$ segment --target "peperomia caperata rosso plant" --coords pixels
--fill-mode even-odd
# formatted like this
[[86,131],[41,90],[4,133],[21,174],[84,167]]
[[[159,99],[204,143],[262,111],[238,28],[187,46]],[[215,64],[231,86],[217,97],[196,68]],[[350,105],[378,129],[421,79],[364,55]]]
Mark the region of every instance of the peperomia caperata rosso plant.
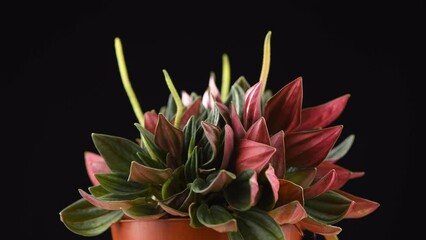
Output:
[[93,185],[87,191],[79,189],[82,198],[65,208],[59,215],[65,226],[75,233],[86,236],[98,235],[108,229],[110,225],[124,218],[152,220],[167,218],[190,218],[189,225],[194,228],[205,227],[227,233],[230,240],[253,239],[253,235],[265,240],[284,239],[283,229],[298,229],[301,235],[306,231],[325,236],[329,239],[336,239],[342,228],[333,225],[345,218],[359,218],[368,215],[378,207],[378,203],[355,196],[341,190],[342,186],[351,179],[363,176],[364,172],[353,172],[336,164],[347,153],[355,138],[352,134],[335,146],[343,126],[328,126],[341,114],[350,96],[344,95],[319,106],[302,108],[302,77],[298,78],[284,86],[274,94],[269,90],[265,90],[270,64],[270,45],[271,31],[266,36],[264,44],[264,56],[260,80],[252,86],[242,76],[231,85],[229,58],[223,54],[223,71],[221,90],[216,86],[214,73],[210,76],[208,87],[202,96],[184,91],[179,95],[167,71],[163,70],[166,82],[171,94],[166,105],[158,111],[142,112],[129,81],[120,40],[115,38],[116,53],[122,81],[138,120],[135,125],[140,134],[140,141],[135,142],[119,137],[96,133],[92,134],[93,141],[100,155],[90,152],[85,153],[86,168]]

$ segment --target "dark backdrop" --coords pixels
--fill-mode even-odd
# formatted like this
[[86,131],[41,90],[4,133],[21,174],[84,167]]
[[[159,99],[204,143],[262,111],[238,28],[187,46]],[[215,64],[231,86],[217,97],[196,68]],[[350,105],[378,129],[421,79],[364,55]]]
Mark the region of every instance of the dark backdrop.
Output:
[[[341,165],[356,171],[366,171],[365,177],[349,183],[344,189],[381,203],[381,207],[368,217],[360,220],[346,220],[338,224],[344,228],[340,239],[406,239],[416,235],[415,224],[411,219],[419,209],[416,191],[411,191],[414,161],[422,161],[419,154],[422,144],[415,140],[417,133],[415,122],[420,107],[415,108],[414,103],[420,101],[414,84],[424,78],[418,71],[424,64],[421,34],[425,27],[421,22],[424,18],[424,5],[420,2],[369,4],[316,3],[312,2],[270,4],[265,1],[235,6],[227,4],[200,3],[193,5],[167,4],[149,5],[114,2],[69,4],[48,3],[20,4],[2,7],[1,22],[2,53],[0,101],[2,113],[3,137],[8,144],[2,146],[3,160],[3,208],[14,223],[18,224],[19,235],[44,239],[83,239],[67,230],[59,220],[59,211],[79,197],[78,188],[86,189],[90,183],[84,169],[83,151],[95,151],[89,135],[96,132],[122,136],[131,139],[138,137],[138,132],[132,124],[136,121],[121,84],[114,53],[113,40],[116,35],[122,38],[131,79],[144,110],[157,109],[165,102],[168,91],[161,72],[163,68],[168,70],[177,88],[201,92],[206,88],[209,72],[214,71],[221,76],[221,53],[228,53],[231,61],[233,81],[242,74],[253,84],[258,80],[261,66],[263,41],[268,30],[272,30],[272,62],[268,85],[274,91],[299,76],[304,76],[304,106],[313,106],[347,93],[353,94],[347,108],[337,122],[345,126],[342,138],[354,132],[357,140],[348,155],[341,161]],[[109,232],[93,239],[110,239]]]

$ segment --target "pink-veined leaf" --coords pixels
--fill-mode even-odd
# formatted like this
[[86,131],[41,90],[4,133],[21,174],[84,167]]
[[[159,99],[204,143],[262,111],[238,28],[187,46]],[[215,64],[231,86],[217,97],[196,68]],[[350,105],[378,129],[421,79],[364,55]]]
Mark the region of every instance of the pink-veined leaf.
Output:
[[341,188],[342,187],[351,179],[362,177],[364,174],[364,172],[352,172],[349,170],[337,165],[330,161],[324,161],[318,166],[317,171],[317,176],[325,176],[329,171],[334,169],[336,172],[336,180],[331,188],[331,190],[336,190]]
[[232,122],[231,123],[231,118],[230,113],[228,108],[225,104],[218,102],[216,102],[216,105],[218,110],[220,114],[223,118],[227,124],[231,124]]
[[337,175],[335,170],[333,169],[325,175],[315,183],[311,186],[308,188],[304,189],[304,195],[305,199],[311,199],[316,197],[330,190],[337,179]]
[[324,224],[319,222],[308,216],[308,217],[305,218],[299,223],[303,229],[308,230],[314,233],[320,234],[326,236],[331,235],[335,235],[339,234],[342,230],[340,227]]
[[85,162],[87,173],[93,185],[98,185],[100,184],[98,180],[96,179],[95,174],[110,173],[111,171],[109,167],[107,165],[105,161],[100,155],[90,152],[86,151],[84,154]]
[[158,114],[154,111],[149,111],[144,114],[144,125],[145,129],[146,129],[150,132],[154,134],[155,130],[158,120]]
[[100,197],[97,198],[87,193],[83,190],[79,189],[79,192],[81,196],[93,205],[99,208],[110,210],[115,210],[126,209],[138,204],[146,202],[144,198],[129,199],[125,199],[125,196],[121,196],[117,197],[118,195],[113,196],[115,197],[111,197],[110,198],[111,194],[104,195]]
[[245,136],[246,132],[235,109],[234,105],[232,105],[231,108],[231,120],[232,124],[231,124],[235,134],[235,136],[238,140],[243,138]]
[[356,196],[340,190],[335,191],[342,195],[355,202],[351,210],[346,214],[345,218],[361,218],[375,211],[380,205],[379,203],[366,199]]
[[162,149],[167,152],[179,162],[181,161],[181,157],[184,144],[183,135],[183,131],[174,127],[162,114],[159,114],[159,120],[156,128],[155,133],[154,139],[156,144]]
[[308,216],[302,205],[301,205],[299,201],[296,200],[289,203],[274,209],[273,210],[268,212],[269,215],[274,218],[274,219],[279,225],[288,224],[295,224],[297,223]]
[[274,154],[271,159],[271,163],[274,169],[275,169],[275,173],[278,178],[283,179],[285,175],[286,167],[285,152],[284,133],[283,131],[279,131],[270,138],[271,146],[275,148],[276,148],[276,152]]
[[270,145],[270,141],[269,134],[266,123],[265,118],[261,117],[252,125],[251,126],[247,131],[245,138],[253,141],[262,143],[268,145]]
[[187,110],[183,113],[181,121],[180,127],[182,130],[189,120],[191,116],[195,116],[196,119],[199,115],[201,103],[201,99],[199,98],[198,98],[189,106],[188,106]]
[[340,134],[342,130],[342,126],[336,126],[328,128],[309,132],[298,132],[287,134],[285,139],[286,147],[286,165],[291,166],[305,168],[314,167],[318,166],[325,158],[330,150],[334,145]]
[[202,120],[201,125],[204,131],[204,133],[207,139],[211,146],[213,153],[212,157],[210,158],[216,158],[217,156],[220,138],[220,131],[221,131],[219,127],[215,125],[203,121]]
[[302,110],[302,120],[301,124],[298,129],[300,131],[312,129],[323,128],[327,126],[340,116],[344,109],[350,96],[351,95],[347,94],[340,97],[318,106],[306,108]]
[[130,171],[129,180],[140,183],[145,184],[143,183],[156,184],[162,184],[172,175],[173,171],[173,170],[169,168],[163,169],[158,169],[145,166],[136,162],[132,162]]
[[276,203],[275,207],[283,206],[284,205],[296,200],[298,201],[303,205],[304,203],[303,188],[300,186],[290,181],[286,180],[280,180],[282,179],[279,180],[280,186],[278,193],[278,200]]
[[209,80],[209,89],[210,93],[215,101],[218,102],[222,102],[221,99],[221,95],[219,90],[215,82],[215,75],[213,74],[211,74]]
[[224,141],[223,152],[223,156],[221,164],[220,169],[225,169],[228,167],[229,161],[232,155],[234,147],[234,134],[232,128],[227,124],[224,129]]
[[283,129],[285,133],[290,132],[298,128],[301,122],[302,98],[303,96],[302,79],[303,78],[299,77],[288,84],[281,89],[273,96],[268,100],[265,106],[265,111],[264,115],[269,129],[271,134],[273,134]]
[[270,185],[273,195],[274,199],[274,203],[276,203],[278,199],[278,194],[280,186],[280,183],[276,175],[275,174],[274,168],[270,165],[269,166],[265,171],[265,175]]
[[270,146],[260,143],[256,142],[246,139],[242,139],[239,145],[239,149],[235,164],[236,174],[246,169],[252,169],[258,173],[268,164],[276,149]]
[[249,129],[253,123],[257,121],[261,116],[261,103],[262,89],[261,82],[257,83],[247,90],[245,98],[244,108],[243,113],[243,120],[245,129]]

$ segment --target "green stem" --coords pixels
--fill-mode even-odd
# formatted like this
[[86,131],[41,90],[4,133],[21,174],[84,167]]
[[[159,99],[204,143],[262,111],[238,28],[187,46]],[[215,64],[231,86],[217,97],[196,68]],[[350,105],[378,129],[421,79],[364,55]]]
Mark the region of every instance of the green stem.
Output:
[[144,127],[144,115],[134,91],[130,82],[127,70],[123,51],[122,44],[120,38],[116,37],[115,40],[115,44],[116,56],[119,68],[119,70],[122,81],[124,87],[131,104],[134,112],[140,124]]
[[231,76],[231,72],[229,58],[227,54],[223,54],[222,57],[222,74],[221,93],[221,97],[223,102],[225,102],[229,92],[230,86]]
[[328,236],[322,236],[327,240],[339,240],[337,236],[338,235],[332,235]]
[[171,93],[177,107],[177,110],[174,122],[174,126],[177,128],[180,128],[181,118],[182,120],[183,108],[183,104],[181,99],[169,75],[166,70],[163,69],[163,74],[164,74],[167,85]]
[[266,36],[264,41],[264,45],[263,60],[261,73],[260,78],[260,82],[262,82],[262,95],[265,89],[269,72],[271,57],[271,36],[272,32],[270,31],[269,31]]

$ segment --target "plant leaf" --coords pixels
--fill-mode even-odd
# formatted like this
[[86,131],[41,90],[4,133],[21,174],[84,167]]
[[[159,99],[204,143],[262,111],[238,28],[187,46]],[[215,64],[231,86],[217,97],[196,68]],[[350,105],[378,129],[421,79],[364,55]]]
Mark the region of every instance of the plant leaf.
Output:
[[182,152],[184,145],[183,135],[183,131],[174,127],[162,114],[159,114],[159,118],[157,126],[155,132],[154,140],[157,146],[158,146],[166,152],[167,152],[174,158],[178,161],[178,165],[182,164],[181,163]]
[[325,158],[335,143],[339,136],[342,130],[342,126],[337,126],[329,128],[308,132],[301,132],[291,133],[287,135],[285,139],[286,143],[286,162],[288,166],[291,166],[304,168],[315,167],[319,165]]
[[259,175],[259,183],[262,187],[262,196],[259,200],[257,207],[261,208],[263,210],[267,211],[271,210],[274,206],[278,199],[278,194],[280,186],[280,183],[276,175],[275,176],[274,168],[269,164],[268,168],[264,169]]
[[[100,183],[106,190],[112,193],[121,195],[132,194],[140,194],[147,191],[148,189],[147,185],[143,185],[139,183],[127,181],[127,174],[117,173],[109,173],[107,174],[96,174],[96,178]],[[139,163],[133,162],[132,165],[134,164],[138,164]]]
[[327,126],[340,116],[344,109],[350,96],[351,95],[347,94],[340,97],[330,101],[324,104],[318,106],[302,109],[302,120],[301,124],[298,129],[300,131],[314,129],[323,128]]
[[278,201],[277,201],[275,206],[277,207],[282,206],[296,200],[300,202],[303,206],[304,200],[303,191],[302,187],[294,183],[287,180],[283,180],[279,179],[280,187],[278,193]]
[[220,139],[220,128],[214,125],[210,124],[206,122],[201,122],[201,125],[204,131],[204,133],[211,147],[212,151],[211,157],[207,162],[203,164],[205,166],[209,164],[216,159],[217,159],[219,143]]
[[205,226],[213,229],[220,233],[227,232],[233,232],[237,231],[237,222],[227,210],[221,206],[217,205],[214,205],[209,208],[207,204],[203,203],[198,207],[197,212],[197,220]]
[[302,205],[301,205],[299,201],[296,200],[274,209],[268,213],[279,225],[290,224],[295,224],[297,223],[308,216]]
[[94,206],[85,199],[80,199],[67,207],[60,212],[60,219],[68,229],[77,234],[84,236],[95,236],[100,234],[109,229],[110,225],[115,222],[121,219],[123,215],[122,211],[112,211],[98,208]]
[[325,224],[318,221],[317,221],[311,217],[307,216],[309,217],[303,219],[299,224],[301,225],[303,229],[305,229],[314,233],[320,234],[324,236],[335,235],[339,234],[342,230],[340,227]]
[[317,173],[317,168],[309,168],[305,169],[299,169],[293,172],[290,172],[286,173],[286,179],[302,187],[302,188],[306,188],[310,186],[313,181],[314,180]]
[[285,152],[284,133],[283,131],[279,131],[270,138],[271,144],[271,146],[275,148],[277,150],[276,151],[272,157],[270,162],[275,170],[275,173],[278,178],[283,179],[285,176],[286,167]]
[[163,184],[172,174],[173,170],[169,168],[163,169],[158,169],[145,166],[136,162],[132,162],[131,167],[130,175],[129,175],[128,179],[134,182],[145,184]]
[[183,114],[181,121],[181,125],[180,127],[182,130],[191,117],[197,118],[200,112],[201,101],[202,100],[198,97],[188,108]]
[[234,238],[235,235],[231,235],[231,239],[258,240],[260,239],[265,240],[284,240],[284,237],[280,227],[274,219],[265,212],[255,208],[250,209],[250,210],[238,213],[237,218],[238,231],[241,235],[240,238]]
[[342,187],[351,179],[361,177],[364,175],[364,172],[352,172],[349,170],[339,166],[330,161],[325,161],[318,166],[317,176],[321,177],[326,175],[329,171],[334,170],[335,170],[337,175],[337,179],[334,183],[331,189],[334,190],[340,189]]
[[226,186],[224,190],[224,196],[229,205],[233,208],[240,211],[245,211],[249,209],[257,203],[258,199],[259,187],[257,179],[257,175],[256,172],[250,169],[241,171],[238,175],[236,179]]
[[338,145],[332,149],[331,150],[328,154],[326,158],[326,160],[329,160],[336,161],[340,159],[345,156],[350,149],[354,141],[355,137],[356,136],[352,134],[350,135]]
[[265,106],[265,110],[264,114],[270,133],[274,134],[279,131],[290,132],[298,128],[301,122],[302,97],[303,97],[302,79],[303,78],[299,77],[282,88],[273,96],[268,100]]
[[190,226],[194,228],[198,228],[204,226],[198,219],[197,215],[197,211],[200,205],[201,204],[193,202],[189,207],[189,208]]
[[165,211],[170,214],[174,216],[185,217],[189,215],[187,211],[193,196],[190,187],[187,187],[182,191],[170,197],[169,198],[159,202],[160,207]]
[[232,105],[231,108],[231,115],[232,129],[234,130],[235,136],[237,140],[241,139],[245,136],[246,132],[236,111],[234,105]]
[[242,139],[239,146],[239,150],[238,154],[236,158],[235,167],[236,172],[238,173],[244,170],[248,169],[252,169],[259,173],[269,162],[271,158],[275,153],[276,149],[270,146],[260,143],[256,142],[246,139]]
[[211,192],[218,192],[220,191],[228,184],[237,177],[232,173],[225,170],[221,170],[213,173],[208,176],[205,180],[201,178],[198,178],[193,182],[192,187],[192,191],[205,195]]
[[231,127],[227,123],[224,128],[224,138],[222,142],[223,142],[223,156],[221,164],[220,169],[225,169],[228,167],[230,158],[231,158],[234,148],[234,133]]
[[100,185],[96,185],[98,186],[93,186],[88,188],[89,192],[95,197],[100,197],[111,193],[102,186]]
[[212,109],[208,113],[208,115],[206,119],[205,118],[205,122],[209,123],[216,126],[218,125],[220,118],[220,113],[216,105],[213,105]]
[[266,123],[265,119],[262,117],[260,117],[247,131],[245,138],[253,141],[263,143],[263,144],[270,145],[270,141],[269,134]]
[[230,113],[228,108],[225,104],[218,102],[216,102],[216,106],[221,116],[225,121],[227,124],[231,124],[231,122]]
[[149,111],[144,114],[144,125],[145,129],[146,129],[153,134],[154,134],[155,130],[158,120],[158,114],[154,111]]
[[161,208],[152,206],[150,205],[141,205],[139,206],[134,206],[127,209],[123,209],[124,214],[132,218],[132,219],[145,220],[147,221],[156,220],[162,217],[167,214]]
[[198,173],[199,167],[198,169],[199,163],[199,150],[197,145],[193,150],[192,153],[189,158],[185,164],[184,171],[185,177],[187,181],[188,182],[192,182],[199,177],[199,171]]
[[337,175],[335,170],[333,169],[321,178],[318,181],[308,188],[304,189],[304,195],[305,199],[311,199],[317,197],[330,190],[337,179]]
[[345,218],[361,218],[375,211],[380,205],[379,203],[366,199],[356,196],[340,190],[336,191],[336,192],[351,200],[355,202],[351,211],[346,214]]
[[156,160],[152,159],[146,151],[140,151],[142,152],[138,152],[137,154],[140,160],[142,165],[146,165],[145,166],[157,169],[164,169],[165,167],[162,162],[160,162]]
[[119,210],[129,208],[135,205],[141,204],[145,202],[145,198],[143,197],[139,197],[132,195],[125,195],[107,194],[100,197],[95,197],[91,195],[80,189],[79,188],[79,192],[82,197],[95,206],[99,208],[110,210]]
[[245,100],[243,114],[243,121],[245,129],[249,129],[253,123],[255,123],[261,116],[261,101],[262,89],[261,82],[258,82],[249,89],[247,91],[245,96]]
[[171,119],[173,118],[177,111],[177,107],[172,95],[173,94],[170,94],[168,100],[166,110],[164,114],[166,118],[170,120]]
[[130,169],[130,165],[132,161],[140,161],[136,153],[142,151],[140,146],[133,142],[129,140],[119,137],[101,134],[92,133],[92,137],[93,141],[97,149],[105,161],[108,166],[112,171],[117,172],[129,173]]
[[311,199],[305,201],[305,210],[308,212],[309,216],[318,221],[325,224],[333,224],[343,219],[345,215],[349,212],[353,206],[354,202],[351,200],[333,191],[329,191],[315,198]]
[[162,199],[167,199],[173,196],[174,195],[179,193],[186,189],[186,183],[184,173],[184,166],[181,166],[174,170],[172,174],[162,186],[161,195],[162,195]]
[[166,156],[166,152],[165,152],[157,146],[154,140],[154,135],[149,131],[136,122],[135,125],[139,131],[142,137],[146,149],[154,160],[162,161],[164,164]]
[[98,185],[100,184],[97,179],[96,180],[95,174],[102,173],[110,173],[111,171],[110,169],[103,158],[99,155],[91,152],[86,151],[84,154],[86,170],[89,177],[93,185]]

